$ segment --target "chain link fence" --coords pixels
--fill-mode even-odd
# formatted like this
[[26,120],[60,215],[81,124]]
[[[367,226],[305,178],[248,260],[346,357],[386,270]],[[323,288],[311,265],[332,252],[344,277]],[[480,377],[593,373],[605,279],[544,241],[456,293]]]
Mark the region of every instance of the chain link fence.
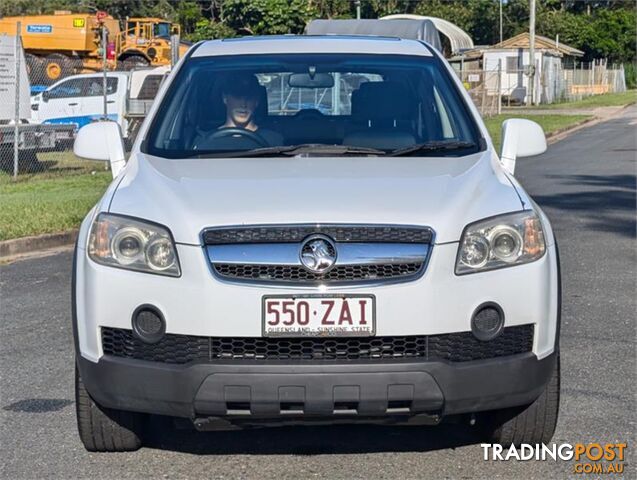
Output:
[[65,176],[90,173],[105,168],[103,163],[81,160],[73,155],[72,148],[76,130],[85,122],[93,119],[83,118],[82,111],[87,95],[91,95],[99,105],[103,103],[103,80],[97,75],[85,81],[71,79],[47,91],[51,85],[78,71],[64,55],[41,58],[25,53],[21,47],[20,35],[12,36],[0,36],[0,115],[0,183],[37,177]]
[[501,103],[500,99],[501,95],[501,76],[499,71],[469,70],[463,70],[457,72],[462,82],[480,113],[484,117],[492,116],[500,113],[501,109]]
[[[78,129],[89,123],[106,119],[118,122],[125,137],[126,146],[130,145],[158,90],[162,80],[170,70],[170,65],[155,67],[145,66],[131,69],[129,64],[120,61],[117,69],[108,71],[89,69],[79,61],[63,54],[37,55],[24,51],[19,33],[21,26],[17,25],[16,35],[0,35],[0,183],[48,177],[90,174],[108,169],[108,162],[93,162],[80,159],[73,154],[73,142]],[[173,35],[171,40],[175,53],[172,63],[178,61],[179,43],[178,35]]]
[[626,86],[625,74],[623,65],[609,67],[606,61],[602,60],[592,62],[582,63],[577,67],[563,70],[561,77],[562,82],[556,85],[556,90],[562,95],[561,99],[565,101],[571,101],[580,99],[589,96],[609,93],[626,92]]
[[[560,62],[547,63],[535,76],[535,104],[547,104],[577,101],[590,96],[611,93],[621,93],[627,90],[623,65],[611,66],[604,60],[598,60],[593,62],[581,63],[570,68],[563,68]],[[526,105],[530,91],[530,78],[526,69],[506,69],[500,68],[496,70],[461,69],[456,71],[479,111],[484,117],[500,113],[502,105],[507,106]]]

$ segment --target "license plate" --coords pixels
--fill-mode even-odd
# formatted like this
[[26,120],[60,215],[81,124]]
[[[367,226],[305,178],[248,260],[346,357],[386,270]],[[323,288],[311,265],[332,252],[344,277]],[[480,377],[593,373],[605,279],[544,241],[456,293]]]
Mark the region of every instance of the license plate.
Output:
[[375,297],[371,295],[300,295],[298,296],[269,296],[263,297],[263,335],[267,337],[297,337],[316,336],[320,337],[357,336],[373,336],[375,332]]

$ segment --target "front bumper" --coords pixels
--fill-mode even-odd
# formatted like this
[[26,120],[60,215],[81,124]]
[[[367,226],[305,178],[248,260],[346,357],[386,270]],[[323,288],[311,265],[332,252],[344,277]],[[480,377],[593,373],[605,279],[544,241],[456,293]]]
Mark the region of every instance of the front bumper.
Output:
[[182,366],[104,356],[96,363],[78,355],[78,365],[83,381],[92,397],[101,405],[112,408],[195,419],[199,417],[219,417],[233,420],[308,418],[382,418],[394,415],[412,416],[422,414],[438,416],[489,410],[529,404],[541,394],[555,365],[556,352],[540,360],[532,352],[508,357],[458,363],[429,361],[353,362],[334,363],[228,362],[200,363]]
[[422,277],[408,283],[367,286],[310,287],[302,288],[228,283],[215,278],[211,272],[204,252],[200,247],[178,245],[183,277],[175,278],[131,271],[99,265],[89,259],[85,250],[78,248],[76,275],[76,307],[79,345],[82,356],[97,362],[104,353],[100,341],[100,330],[104,327],[130,329],[132,313],[142,304],[152,305],[162,312],[166,321],[166,333],[171,334],[216,337],[258,337],[262,335],[262,308],[264,295],[343,294],[358,294],[373,295],[376,299],[376,336],[434,335],[470,331],[472,314],[479,305],[489,301],[499,304],[505,314],[505,327],[533,324],[536,328],[533,352],[541,359],[553,352],[558,314],[558,280],[555,251],[552,246],[540,260],[529,264],[471,275],[458,276],[453,274],[458,244],[434,245],[427,270]]

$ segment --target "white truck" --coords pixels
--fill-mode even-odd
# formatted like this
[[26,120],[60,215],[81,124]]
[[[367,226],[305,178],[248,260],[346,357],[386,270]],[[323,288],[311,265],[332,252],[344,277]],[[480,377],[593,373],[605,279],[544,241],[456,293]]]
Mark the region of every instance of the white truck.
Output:
[[[78,129],[90,123],[104,119],[103,73],[70,76],[60,80],[32,98],[31,105],[33,118],[43,125],[73,125]],[[160,84],[169,71],[169,67],[159,67],[151,69],[142,69],[124,72],[107,72],[106,100],[107,112],[106,118],[119,124],[125,138],[132,139],[151,106]]]

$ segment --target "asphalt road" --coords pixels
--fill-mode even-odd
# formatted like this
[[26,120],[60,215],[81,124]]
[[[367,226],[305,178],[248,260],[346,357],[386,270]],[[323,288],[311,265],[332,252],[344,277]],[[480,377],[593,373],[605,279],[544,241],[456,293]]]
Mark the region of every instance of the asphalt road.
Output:
[[[76,433],[73,399],[73,351],[69,316],[71,253],[26,260],[0,267],[0,475],[4,478],[179,478],[183,477],[246,478],[541,478],[563,477],[572,472],[572,462],[486,462],[472,430],[465,426],[415,427],[374,427],[368,426],[292,427],[221,433],[197,433],[173,429],[169,422],[157,421],[151,446],[130,454],[87,454]],[[636,332],[635,177],[637,108],[632,108],[616,119],[585,129],[550,147],[546,155],[519,161],[517,176],[551,217],[561,248],[564,288],[562,342],[562,404],[555,442],[628,442],[627,477],[634,476],[635,420]]]

